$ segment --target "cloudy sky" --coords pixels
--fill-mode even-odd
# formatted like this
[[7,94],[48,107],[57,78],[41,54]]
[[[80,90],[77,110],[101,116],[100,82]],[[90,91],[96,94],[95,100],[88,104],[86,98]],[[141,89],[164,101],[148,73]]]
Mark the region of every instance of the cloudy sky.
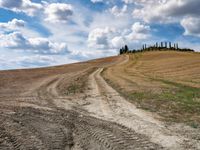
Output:
[[179,42],[182,47],[193,48],[199,52],[200,46],[200,8],[200,0],[0,0],[0,69],[10,69],[36,67],[41,67],[69,63],[107,56],[116,55],[120,47],[125,44],[128,44],[130,48],[137,48],[141,47],[142,43],[146,43],[150,44],[156,42],[164,41]]

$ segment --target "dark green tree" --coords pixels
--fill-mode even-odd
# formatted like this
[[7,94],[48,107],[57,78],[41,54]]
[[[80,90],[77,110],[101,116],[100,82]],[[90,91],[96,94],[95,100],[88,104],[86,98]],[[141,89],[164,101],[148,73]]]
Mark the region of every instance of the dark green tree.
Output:
[[163,48],[163,42],[161,42],[161,48]]
[[123,53],[123,50],[121,48],[120,50],[120,55],[124,54]]
[[126,54],[129,50],[128,46],[126,44],[124,48]]
[[178,42],[176,45],[176,48],[178,51],[179,47]]
[[156,50],[158,47],[158,43],[156,41]]
[[169,47],[171,50],[172,46],[171,42],[169,42],[169,43]]

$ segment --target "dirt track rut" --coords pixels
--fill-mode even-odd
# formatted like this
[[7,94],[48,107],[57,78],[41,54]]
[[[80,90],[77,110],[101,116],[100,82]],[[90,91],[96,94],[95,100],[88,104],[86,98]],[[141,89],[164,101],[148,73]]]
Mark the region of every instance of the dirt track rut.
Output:
[[[153,119],[151,115],[139,110],[133,105],[128,102],[122,97],[111,87],[110,87],[101,76],[103,69],[102,67],[95,68],[90,66],[74,73],[64,73],[46,77],[41,80],[34,80],[33,86],[28,86],[21,89],[16,89],[1,91],[0,100],[0,149],[5,150],[9,149],[24,150],[30,149],[53,150],[115,150],[170,149],[183,149],[181,143],[185,140],[171,134],[159,121]],[[68,88],[68,85],[76,86],[75,82],[79,83],[86,82],[84,86],[84,91],[72,93],[65,93]],[[15,92],[15,90],[22,91],[20,92]]]
[[103,70],[103,68],[100,68],[90,75],[90,85],[92,90],[89,92],[88,96],[88,100],[90,104],[90,105],[85,106],[85,109],[92,113],[95,116],[99,118],[117,123],[127,127],[128,128],[133,131],[136,131],[137,133],[147,137],[153,142],[158,144],[161,145],[166,148],[181,149],[181,144],[183,140],[179,137],[170,134],[171,132],[166,129],[162,123],[156,120],[149,114],[143,111],[138,109],[132,104],[127,101],[122,97],[111,87],[107,84],[105,80],[101,77],[101,73]]

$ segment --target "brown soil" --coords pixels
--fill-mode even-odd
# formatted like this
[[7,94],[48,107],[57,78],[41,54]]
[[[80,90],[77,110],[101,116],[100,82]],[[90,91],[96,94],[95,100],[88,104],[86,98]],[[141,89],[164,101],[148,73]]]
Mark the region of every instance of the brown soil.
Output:
[[[52,149],[75,150],[84,150],[89,149],[94,150],[114,149],[118,150],[147,149],[198,149],[198,139],[193,138],[197,136],[186,136],[178,131],[179,127],[170,126],[171,128],[165,126],[165,124],[155,119],[155,115],[138,109],[119,95],[119,93],[109,86],[101,76],[103,68],[115,65],[120,65],[125,63],[129,60],[127,56],[119,56],[79,63],[49,68],[6,71],[0,71],[0,136],[0,149],[17,149],[21,150],[34,149]],[[192,129],[191,133],[195,133]]]

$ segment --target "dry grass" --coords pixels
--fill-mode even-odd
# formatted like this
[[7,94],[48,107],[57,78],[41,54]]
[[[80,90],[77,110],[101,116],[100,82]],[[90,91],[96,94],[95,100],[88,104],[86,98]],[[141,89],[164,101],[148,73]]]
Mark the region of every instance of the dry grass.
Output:
[[164,52],[149,52],[134,54],[129,54],[129,61],[122,64],[113,66],[106,69],[103,74],[106,80],[116,88],[120,93],[129,98],[131,102],[135,103],[138,107],[159,113],[166,120],[182,122],[186,122],[192,124],[200,123],[200,54],[198,53],[176,52],[166,51]]
[[[31,93],[36,90],[36,89],[41,90],[40,86],[41,86],[49,82],[48,79],[53,82],[56,82],[56,80],[59,80],[58,89],[57,93],[58,91],[61,95],[65,95],[67,91],[70,93],[77,92],[81,92],[80,87],[81,89],[84,85],[85,78],[83,81],[84,76],[86,79],[89,72],[90,73],[92,69],[98,67],[105,66],[110,63],[118,61],[120,59],[117,57],[107,57],[109,58],[105,58],[93,60],[85,62],[71,64],[59,66],[35,69],[24,69],[18,70],[0,71],[0,100],[4,98],[5,96],[8,97],[15,97],[29,93]],[[79,90],[76,90],[78,86]],[[7,105],[9,105],[9,102],[7,102]]]

